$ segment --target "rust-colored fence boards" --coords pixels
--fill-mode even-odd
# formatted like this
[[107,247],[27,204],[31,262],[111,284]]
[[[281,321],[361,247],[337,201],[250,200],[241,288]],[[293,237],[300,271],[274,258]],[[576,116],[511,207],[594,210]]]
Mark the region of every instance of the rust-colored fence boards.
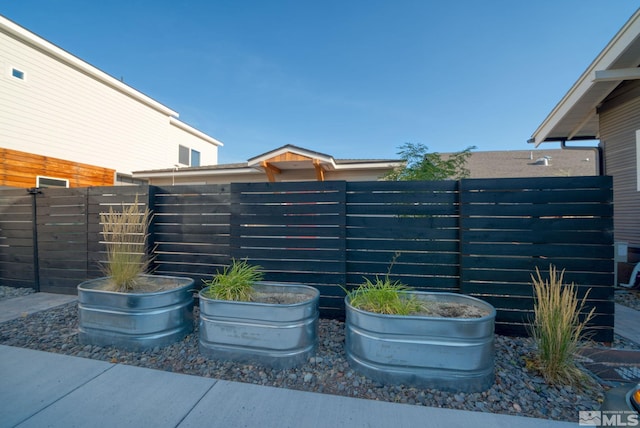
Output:
[[33,196],[29,194],[23,189],[5,189],[0,192],[0,285],[15,287],[35,288],[34,261],[33,234],[33,209],[32,202]]
[[284,283],[295,283],[317,287],[321,294],[320,309],[323,316],[344,316],[343,293],[340,287],[345,285],[345,181],[328,182],[260,183],[232,183],[231,188],[231,255],[237,259],[247,258],[251,262],[262,266],[265,273],[265,280]]
[[581,297],[589,290],[589,308],[595,306],[597,315],[595,323],[602,330],[594,329],[597,339],[609,341],[612,336],[614,307],[613,298],[613,224],[612,181],[610,177],[581,177],[573,178],[508,179],[494,180],[462,180],[460,189],[461,233],[461,292],[482,298],[495,306],[498,311],[497,330],[515,333],[525,333],[525,325],[532,317],[533,300],[530,275],[538,268],[544,277],[548,277],[549,264],[553,264],[559,269],[566,269],[564,282],[576,282]]
[[[367,278],[390,276],[420,290],[460,292],[482,298],[497,307],[497,332],[523,334],[532,315],[533,301],[531,275],[537,266],[545,275],[550,263],[566,270],[565,281],[577,283],[581,297],[589,291],[588,308],[595,307],[598,315],[590,326],[596,340],[613,341],[613,226],[612,181],[610,176],[489,180],[479,179],[437,182],[354,182],[236,183],[226,185],[132,186],[73,189],[42,189],[35,197],[24,190],[0,190],[0,282],[13,286],[35,286],[38,277],[43,291],[75,293],[78,282],[101,275],[99,264],[104,261],[104,247],[100,237],[100,213],[135,201],[148,205],[155,212],[149,238],[157,274],[193,276],[198,286],[233,259],[246,259],[263,267],[268,281],[309,284],[320,290],[322,317],[344,317],[343,287],[352,288]],[[31,201],[36,200],[39,269],[34,269]]]

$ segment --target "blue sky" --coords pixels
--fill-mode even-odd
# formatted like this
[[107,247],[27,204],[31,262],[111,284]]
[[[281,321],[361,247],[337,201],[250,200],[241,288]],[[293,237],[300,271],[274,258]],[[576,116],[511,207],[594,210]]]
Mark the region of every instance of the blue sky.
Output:
[[222,141],[219,163],[239,162],[289,143],[341,158],[397,158],[398,147],[406,142],[423,143],[432,151],[451,152],[475,145],[479,151],[532,149],[525,141],[638,7],[630,0],[485,0],[424,1],[420,0],[250,0],[145,0],[5,0],[0,3],[1,14],[180,113],[181,120]]

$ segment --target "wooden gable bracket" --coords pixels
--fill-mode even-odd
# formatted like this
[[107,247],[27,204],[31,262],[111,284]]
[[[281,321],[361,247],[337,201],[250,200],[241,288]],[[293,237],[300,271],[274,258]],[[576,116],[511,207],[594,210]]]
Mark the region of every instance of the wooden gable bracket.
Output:
[[325,172],[319,160],[317,159],[313,159],[313,164],[315,169],[316,175],[316,179],[319,181],[324,181],[324,172]]
[[261,165],[264,169],[268,178],[269,182],[275,182],[275,174],[280,174],[281,170],[273,165],[265,161],[263,161]]

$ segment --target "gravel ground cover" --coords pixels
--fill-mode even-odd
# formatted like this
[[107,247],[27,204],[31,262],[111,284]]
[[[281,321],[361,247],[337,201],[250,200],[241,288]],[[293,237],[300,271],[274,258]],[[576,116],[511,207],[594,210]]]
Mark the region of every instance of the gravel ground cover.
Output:
[[640,310],[640,290],[617,290],[615,293],[615,302],[620,304],[631,308],[636,310]]
[[[79,344],[77,338],[77,303],[69,304],[0,324],[0,344],[15,346],[155,369],[240,382],[407,404],[517,415],[576,422],[579,410],[598,410],[604,396],[605,387],[595,382],[578,389],[566,386],[548,385],[538,373],[527,368],[526,362],[534,350],[533,342],[527,338],[516,338],[497,335],[495,347],[495,383],[489,390],[477,393],[455,393],[401,386],[383,385],[363,377],[350,368],[344,353],[344,326],[342,322],[324,319],[320,321],[318,352],[303,365],[295,369],[275,370],[255,365],[209,360],[199,355],[197,324],[194,320],[195,331],[179,343],[145,352],[129,352],[106,347]],[[640,349],[638,345],[617,337],[613,347],[632,349]],[[0,287],[0,298],[9,298],[24,292],[7,291]],[[631,296],[619,297],[626,301],[639,300],[636,292]],[[194,319],[199,315],[196,307]]]

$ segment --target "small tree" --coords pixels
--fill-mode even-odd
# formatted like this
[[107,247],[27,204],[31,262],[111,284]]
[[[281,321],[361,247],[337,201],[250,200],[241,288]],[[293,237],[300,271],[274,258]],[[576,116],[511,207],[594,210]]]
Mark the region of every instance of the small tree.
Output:
[[398,153],[405,164],[385,175],[385,180],[396,181],[427,180],[428,181],[452,179],[457,179],[469,177],[470,172],[466,167],[466,163],[471,153],[476,147],[474,146],[467,147],[465,150],[444,156],[436,152],[428,153],[428,147],[420,143],[406,143],[399,147]]

